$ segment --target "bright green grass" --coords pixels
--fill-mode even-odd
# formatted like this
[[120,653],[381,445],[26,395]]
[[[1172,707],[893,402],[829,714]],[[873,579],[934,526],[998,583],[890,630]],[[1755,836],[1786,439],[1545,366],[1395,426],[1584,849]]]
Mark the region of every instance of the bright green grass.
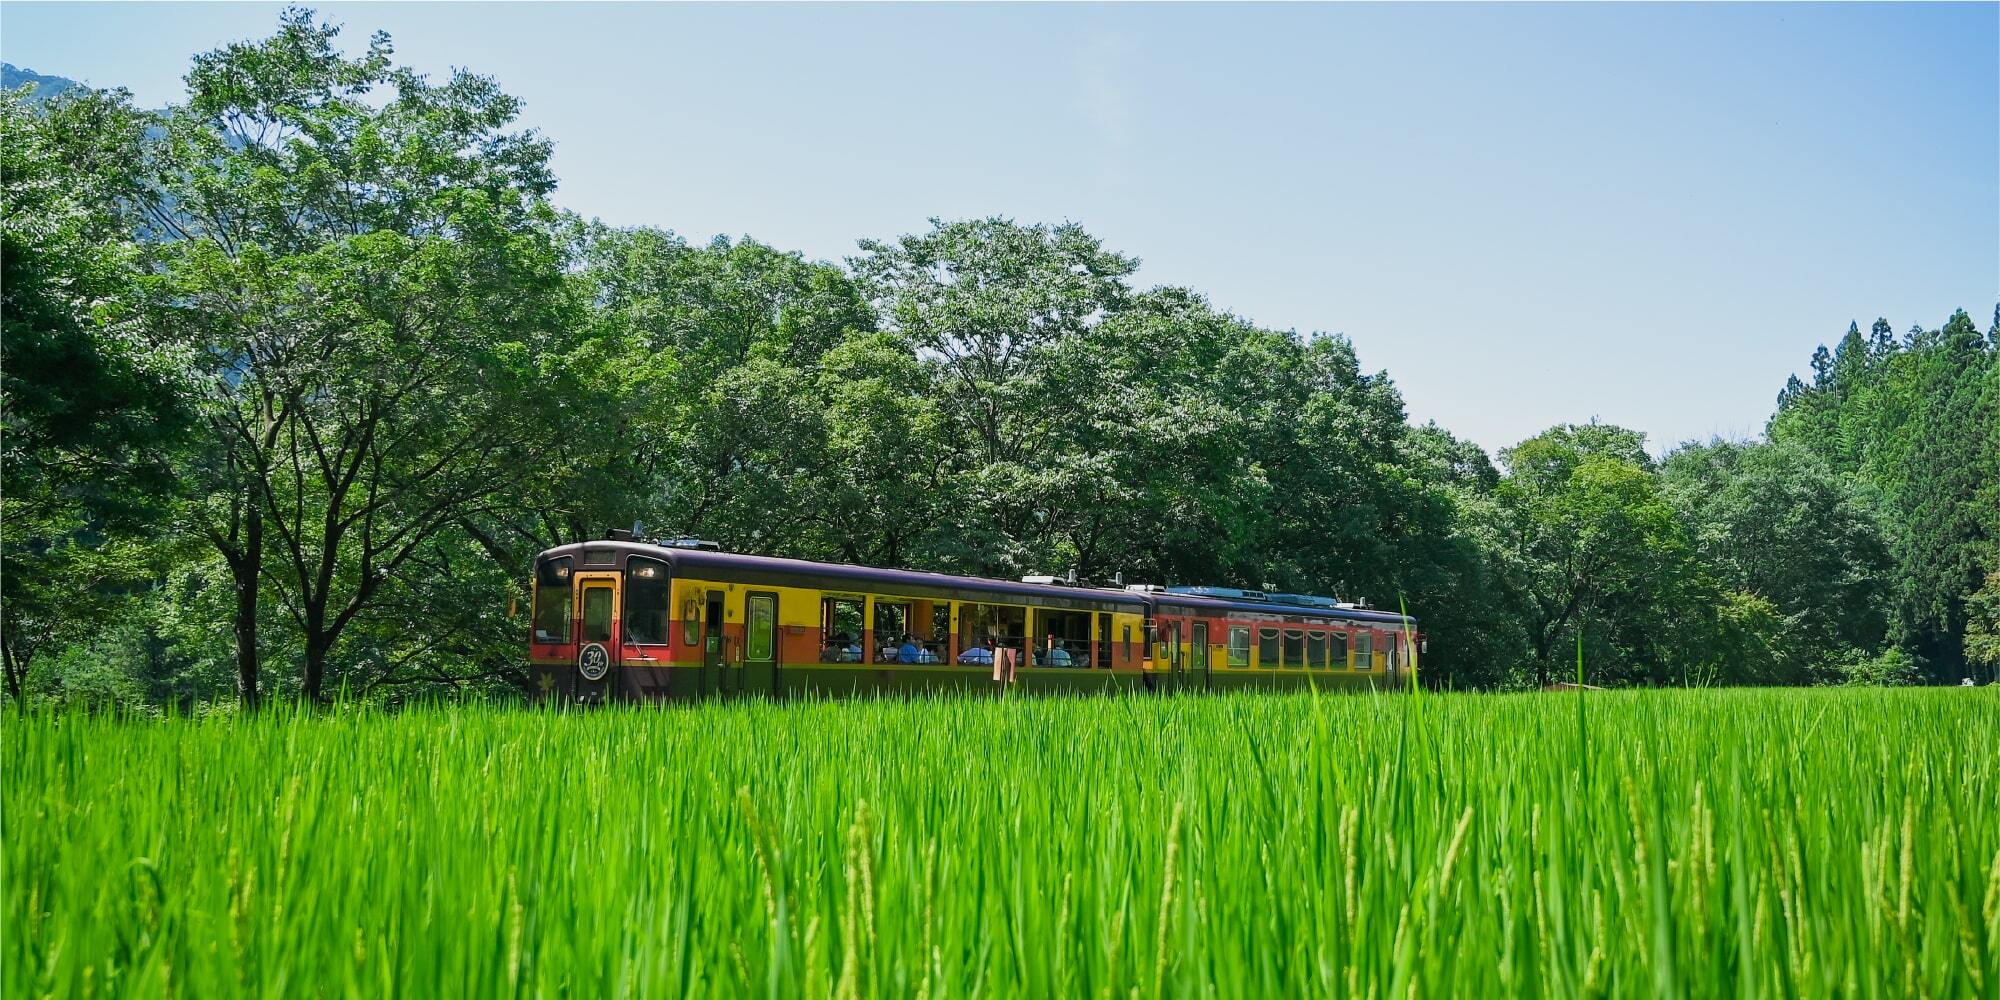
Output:
[[1418,995],[1993,996],[2000,992],[2000,702],[1991,690],[1590,693],[1580,736],[1577,696],[1297,696],[743,704],[576,713],[471,708],[145,723],[73,716],[8,717],[4,737],[4,995],[631,995],[1132,996]]

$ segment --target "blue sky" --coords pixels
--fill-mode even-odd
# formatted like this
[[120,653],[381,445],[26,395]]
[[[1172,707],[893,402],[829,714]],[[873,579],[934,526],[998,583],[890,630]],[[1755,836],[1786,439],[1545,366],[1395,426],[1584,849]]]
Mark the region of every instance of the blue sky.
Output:
[[[323,4],[357,48],[378,27],[393,34],[400,60],[440,75],[456,65],[492,75],[527,102],[526,122],[555,139],[561,205],[613,223],[667,226],[692,239],[742,234],[830,261],[852,254],[855,240],[921,230],[930,216],[1073,220],[1143,262],[1139,283],[1187,285],[1264,326],[1350,335],[1366,366],[1390,372],[1416,421],[1431,419],[1494,450],[1558,422],[1599,418],[1646,431],[1656,449],[1685,439],[1758,434],[1784,379],[1852,321],[1934,326],[1962,306],[1984,327],[2000,294],[2000,19],[1997,6],[559,6]],[[130,88],[146,106],[176,101],[191,53],[270,31],[279,5],[73,5],[8,2],[0,11],[0,57],[26,69]]]

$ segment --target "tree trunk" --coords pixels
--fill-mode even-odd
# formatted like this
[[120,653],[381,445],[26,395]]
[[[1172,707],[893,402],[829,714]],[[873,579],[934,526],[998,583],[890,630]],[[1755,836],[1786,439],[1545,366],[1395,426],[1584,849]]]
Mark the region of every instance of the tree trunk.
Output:
[[[301,697],[316,704],[322,700],[327,659],[342,623],[336,621],[330,629],[327,619],[326,589],[328,585],[324,576],[316,593],[309,593],[302,608],[304,671]],[[357,600],[365,601],[367,588],[364,583],[363,593],[357,596]]]
[[244,542],[240,550],[227,556],[237,593],[237,602],[234,627],[239,695],[244,709],[254,711],[259,707],[258,590],[262,556],[263,528],[260,509],[253,502],[246,514]]
[[304,649],[304,675],[301,695],[307,701],[316,703],[321,701],[325,664],[330,643],[317,623],[312,623],[308,626]]
[[8,694],[19,703],[24,701],[24,681],[26,665],[25,659],[17,662],[11,642],[0,640],[0,662],[4,662],[5,682]]

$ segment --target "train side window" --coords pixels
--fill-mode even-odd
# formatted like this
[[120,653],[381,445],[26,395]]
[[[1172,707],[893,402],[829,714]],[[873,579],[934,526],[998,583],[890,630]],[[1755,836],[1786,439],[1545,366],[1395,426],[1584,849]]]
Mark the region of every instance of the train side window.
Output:
[[1327,636],[1327,661],[1330,667],[1337,669],[1345,669],[1348,665],[1348,659],[1347,638],[1345,633],[1338,631],[1332,631]]
[[912,603],[892,602],[879,599],[875,603],[874,630],[874,643],[876,648],[870,652],[875,662],[894,663],[898,659],[902,635],[914,632]]
[[1298,669],[1304,666],[1304,645],[1305,635],[1302,630],[1288,629],[1283,631],[1283,643],[1284,667],[1291,669]]
[[532,619],[536,642],[545,643],[567,643],[571,641],[571,615],[572,611],[571,578],[574,562],[569,556],[544,561],[537,568]]
[[1129,661],[1132,656],[1133,636],[1133,630],[1130,624],[1123,626],[1123,636],[1124,658]]
[[1277,669],[1281,664],[1280,649],[1280,630],[1273,628],[1259,629],[1258,667],[1264,669]]
[[1362,670],[1371,670],[1373,666],[1372,661],[1373,633],[1366,630],[1358,630],[1353,637],[1355,657],[1355,669]]
[[823,597],[821,603],[821,663],[861,662],[863,656],[862,644],[865,615],[864,600],[859,597]]
[[1231,667],[1248,667],[1250,663],[1250,629],[1246,627],[1233,627],[1229,629],[1227,665]]
[[1316,631],[1308,634],[1305,647],[1306,659],[1306,666],[1310,669],[1316,670],[1325,668],[1326,633]]

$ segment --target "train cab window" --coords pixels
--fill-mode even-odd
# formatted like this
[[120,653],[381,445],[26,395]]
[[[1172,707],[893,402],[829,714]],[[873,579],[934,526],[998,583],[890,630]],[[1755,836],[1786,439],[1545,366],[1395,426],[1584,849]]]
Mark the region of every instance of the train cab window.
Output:
[[1359,630],[1354,633],[1353,641],[1354,647],[1354,668],[1360,670],[1370,670],[1373,666],[1372,661],[1373,633],[1366,630]]
[[1301,630],[1288,629],[1283,631],[1283,644],[1284,666],[1290,669],[1299,669],[1305,665],[1304,654],[1305,633]]
[[1315,631],[1307,635],[1305,647],[1306,658],[1305,663],[1308,669],[1318,670],[1326,667],[1326,633]]
[[571,580],[573,561],[569,556],[544,561],[537,568],[532,619],[536,643],[567,643],[571,641],[571,613],[572,609]]
[[1277,669],[1281,664],[1280,650],[1280,630],[1275,628],[1259,629],[1258,666],[1263,669]]
[[1124,649],[1124,657],[1127,661],[1131,660],[1133,648],[1133,628],[1129,625],[1124,625],[1122,634]]
[[669,585],[669,568],[664,562],[634,555],[627,561],[624,597],[626,622],[625,641],[635,644],[662,644],[670,641],[673,615]]
[[1228,641],[1227,662],[1228,667],[1248,667],[1250,663],[1250,629],[1246,627],[1232,627],[1229,631]]
[[1348,665],[1347,637],[1345,633],[1338,631],[1333,631],[1327,634],[1327,662],[1330,667],[1336,669],[1345,669]]
[[865,615],[865,599],[858,597],[827,597],[822,599],[821,620],[821,662],[830,663],[861,662],[864,655],[862,646]]

